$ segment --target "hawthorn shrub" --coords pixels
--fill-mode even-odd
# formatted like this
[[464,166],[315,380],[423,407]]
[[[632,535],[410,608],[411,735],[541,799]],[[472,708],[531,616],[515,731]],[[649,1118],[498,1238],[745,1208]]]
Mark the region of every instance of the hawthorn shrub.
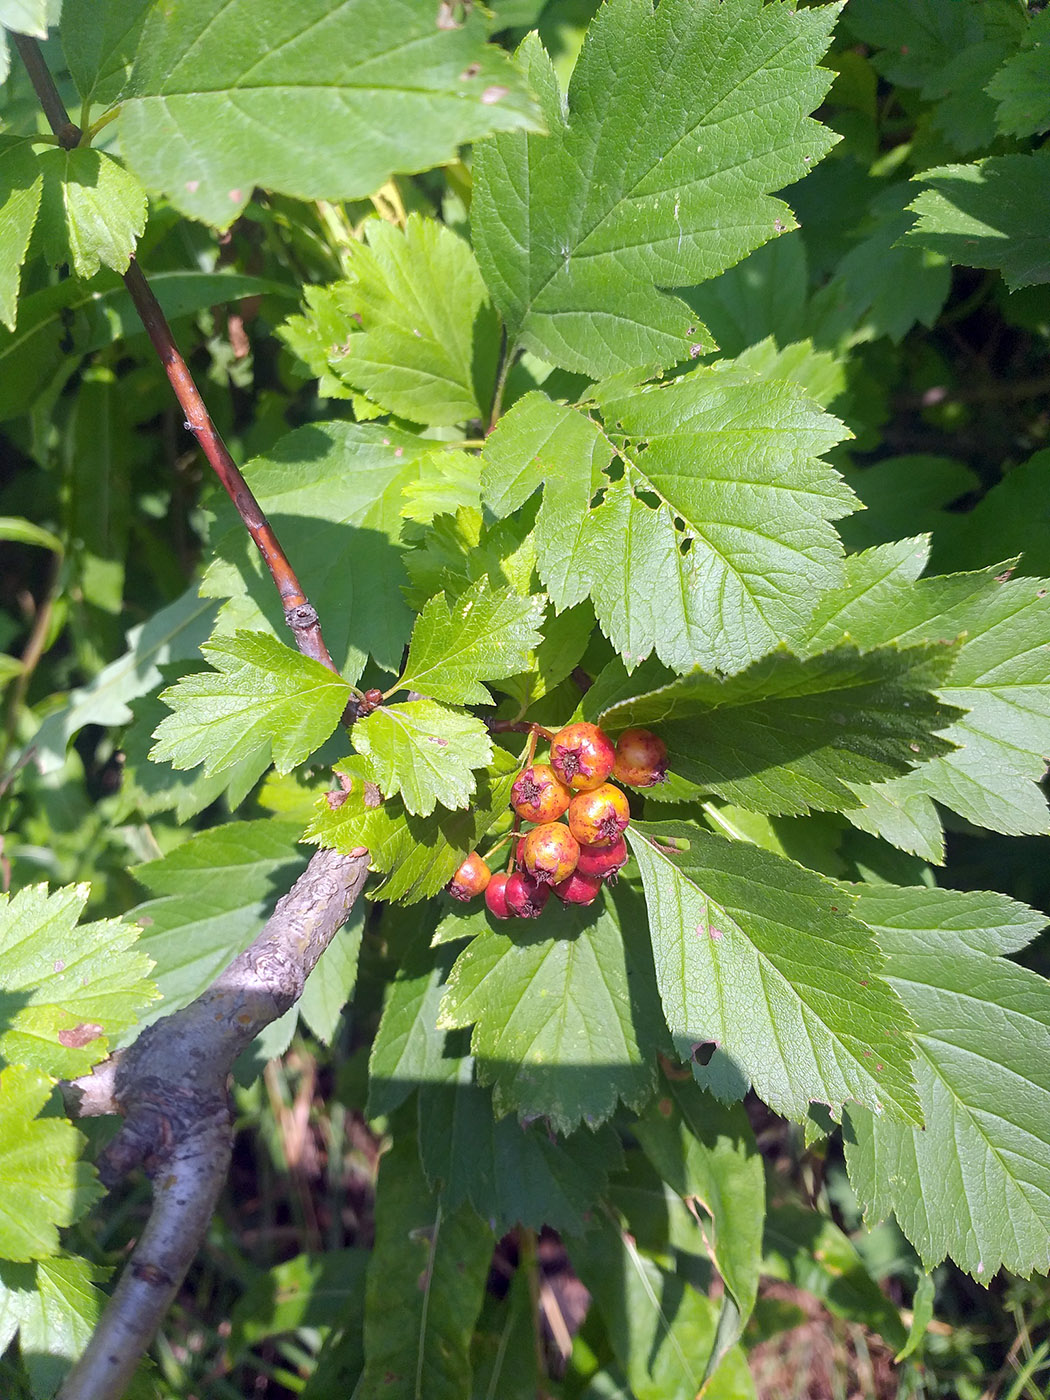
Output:
[[[1041,1394],[1048,1309],[1022,1281],[1050,1268],[1050,1002],[1038,940],[1048,894],[1044,776],[1050,744],[1050,458],[1048,452],[1050,12],[1019,0],[605,0],[164,0],[0,0],[13,58],[0,112],[0,357],[4,846],[0,952],[0,1375],[10,1397],[301,1395],[305,1397],[747,1397],[757,1393],[748,1358],[801,1315],[758,1289],[764,1277],[810,1292],[895,1361],[900,1394]],[[233,1112],[260,1145],[242,1212],[299,1229],[261,1252],[237,1242],[233,1203],[205,1234],[231,1148],[223,1055],[234,1065]],[[297,1105],[317,1114],[314,1175],[278,1154],[283,1092],[307,1061]],[[990,1286],[983,1347],[950,1325],[979,1293]],[[212,1329],[210,1346],[150,1339],[172,1298],[176,1330]],[[295,1203],[283,1219],[250,1201],[270,1190]],[[366,1185],[351,1219],[349,1160]],[[226,489],[210,484],[190,430]]]

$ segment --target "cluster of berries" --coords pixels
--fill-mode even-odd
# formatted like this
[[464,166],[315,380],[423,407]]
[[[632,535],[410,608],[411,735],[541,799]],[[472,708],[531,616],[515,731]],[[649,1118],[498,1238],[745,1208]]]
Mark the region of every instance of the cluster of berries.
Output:
[[667,764],[666,745],[647,729],[627,729],[615,745],[595,724],[580,722],[566,726],[551,737],[549,763],[529,763],[514,781],[510,802],[517,817],[533,827],[517,839],[513,870],[494,874],[476,851],[466,858],[447,888],[455,898],[465,901],[483,892],[489,911],[497,918],[538,918],[552,891],[565,903],[588,905],[598,897],[603,880],[614,879],[629,856],[623,834],[631,819],[628,798],[608,778],[636,787],[647,787],[664,780]]

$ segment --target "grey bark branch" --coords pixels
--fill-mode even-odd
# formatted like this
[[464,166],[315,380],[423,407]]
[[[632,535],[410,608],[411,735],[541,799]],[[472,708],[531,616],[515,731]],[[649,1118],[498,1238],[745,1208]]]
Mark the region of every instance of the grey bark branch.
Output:
[[324,849],[316,854],[250,947],[191,1005],[147,1028],[136,1042],[75,1084],[81,1115],[120,1112],[126,1120],[99,1167],[108,1185],[141,1164],[153,1181],[154,1197],[151,1215],[85,1352],[67,1377],[57,1400],[120,1400],[201,1245],[226,1176],[232,1148],[232,1119],[226,1080],[236,1058],[259,1032],[296,1003],[317,960],[346,919],[365,881],[369,855],[347,856]]

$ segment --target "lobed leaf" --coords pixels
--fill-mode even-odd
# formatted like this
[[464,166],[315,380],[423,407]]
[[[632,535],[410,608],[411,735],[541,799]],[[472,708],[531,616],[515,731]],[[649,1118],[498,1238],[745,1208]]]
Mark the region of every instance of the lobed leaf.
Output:
[[18,312],[18,298],[22,267],[37,218],[43,184],[43,171],[27,140],[5,134],[0,137],[0,319],[9,331],[14,331]]
[[22,1064],[56,1077],[72,1078],[85,1073],[109,1054],[112,1038],[138,1023],[141,1011],[157,996],[156,987],[145,978],[152,965],[145,951],[137,945],[138,931],[129,923],[113,920],[78,923],[89,893],[87,886],[67,886],[49,893],[45,885],[25,887],[13,895],[0,894],[0,1001],[5,1005],[0,1032],[0,1061]]
[[673,365],[712,346],[688,305],[658,288],[689,286],[714,276],[795,223],[788,207],[770,194],[799,179],[837,140],[805,115],[821,102],[831,75],[817,67],[838,12],[836,5],[794,10],[753,0],[663,0],[659,6],[617,0],[602,7],[591,23],[564,102],[550,61],[536,37],[526,40],[519,55],[527,80],[539,97],[550,136],[506,132],[480,145],[476,155],[471,219],[480,266],[512,339],[544,359],[595,378],[644,364]]
[[1024,945],[1046,919],[1002,896],[935,889],[856,886],[858,916],[876,931],[887,960],[886,974],[915,1023],[915,1073],[926,1129],[880,1120],[851,1106],[845,1153],[851,1178],[871,1219],[893,1212],[929,1270],[948,1254],[960,1267],[985,1283],[1002,1267],[1024,1276],[1050,1269],[1050,987],[1042,977],[999,956]]
[[383,706],[355,723],[351,736],[354,748],[369,760],[374,778],[385,797],[400,795],[407,813],[428,817],[438,803],[452,809],[468,807],[477,784],[472,770],[486,766],[492,757],[492,744],[482,720],[426,699]]
[[469,9],[453,26],[438,25],[436,8],[401,0],[307,0],[291,9],[281,0],[197,0],[193,5],[151,8],[137,50],[121,121],[122,151],[145,184],[166,194],[183,213],[225,230],[241,212],[256,185],[304,199],[351,199],[369,196],[395,172],[416,172],[454,160],[459,145],[499,130],[537,127],[534,104],[507,54],[486,43],[486,21],[478,9]]
[[[626,836],[642,873],[659,987],[668,1024],[680,1055],[689,1060],[695,1047],[711,1041],[736,1063],[772,1109],[802,1120],[811,1101],[827,1103],[837,1115],[847,1100],[863,1103],[897,1121],[918,1121],[919,1110],[910,1070],[910,1021],[897,997],[881,977],[882,958],[871,934],[849,912],[850,902],[822,877],[758,847],[719,838],[683,822],[631,823]],[[688,842],[688,851],[669,854],[671,841]]]
[[138,240],[145,228],[147,209],[146,192],[135,177],[108,154],[87,146],[69,150],[53,148],[37,157],[43,181],[39,218],[42,239],[48,259],[55,264],[71,263],[77,276],[85,279],[94,275],[103,264],[119,273],[126,272]]

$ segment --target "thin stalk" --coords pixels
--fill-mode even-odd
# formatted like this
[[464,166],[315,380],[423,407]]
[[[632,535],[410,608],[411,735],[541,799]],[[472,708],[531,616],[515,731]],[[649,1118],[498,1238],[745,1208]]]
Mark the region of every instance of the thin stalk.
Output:
[[536,1234],[534,1230],[522,1228],[519,1233],[519,1250],[520,1266],[526,1273],[529,1290],[535,1360],[537,1376],[537,1397],[546,1397],[546,1360],[542,1326],[541,1286]]
[[67,149],[74,149],[80,142],[83,132],[71,119],[44,58],[38,42],[29,36],[12,32],[11,37],[26,69],[45,116],[60,145]]
[[500,360],[489,423],[489,432],[494,428],[501,414],[504,391],[516,348],[508,346],[507,332],[505,325],[501,331]]
[[21,658],[22,668],[12,684],[6,711],[2,748],[0,752],[0,767],[5,761],[17,731],[18,717],[34,672],[44,652],[51,624],[63,558],[60,553],[53,553],[45,596],[37,611],[25,649]]

